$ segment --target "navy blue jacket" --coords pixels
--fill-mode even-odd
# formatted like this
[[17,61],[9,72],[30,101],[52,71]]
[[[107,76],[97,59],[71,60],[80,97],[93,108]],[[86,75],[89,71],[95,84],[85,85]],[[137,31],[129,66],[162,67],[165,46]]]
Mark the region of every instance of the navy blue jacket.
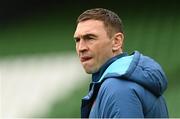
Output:
[[135,51],[134,53],[129,56],[125,53],[123,53],[117,56],[112,58],[105,63],[100,69],[100,70],[92,75],[92,80],[89,91],[88,95],[82,99],[81,112],[81,117],[84,118],[126,118],[124,117],[133,118],[168,118],[168,112],[164,98],[162,95],[167,87],[167,79],[162,69],[159,64],[152,59],[139,53],[139,52]]

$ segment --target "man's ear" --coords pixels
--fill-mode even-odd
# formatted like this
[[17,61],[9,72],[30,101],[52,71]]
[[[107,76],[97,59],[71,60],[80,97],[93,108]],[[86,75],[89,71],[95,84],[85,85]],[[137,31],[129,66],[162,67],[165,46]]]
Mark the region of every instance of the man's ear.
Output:
[[124,37],[123,33],[117,32],[119,33],[117,33],[114,35],[112,41],[113,39],[112,50],[113,52],[120,51],[118,50],[122,51],[122,48]]

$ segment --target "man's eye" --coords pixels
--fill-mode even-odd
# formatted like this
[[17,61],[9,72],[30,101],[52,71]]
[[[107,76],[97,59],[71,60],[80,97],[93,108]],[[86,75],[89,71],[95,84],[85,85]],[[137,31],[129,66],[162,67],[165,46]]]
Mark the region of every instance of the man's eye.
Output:
[[79,42],[80,40],[80,38],[75,38],[75,42]]
[[87,40],[93,40],[95,38],[91,37],[88,37]]

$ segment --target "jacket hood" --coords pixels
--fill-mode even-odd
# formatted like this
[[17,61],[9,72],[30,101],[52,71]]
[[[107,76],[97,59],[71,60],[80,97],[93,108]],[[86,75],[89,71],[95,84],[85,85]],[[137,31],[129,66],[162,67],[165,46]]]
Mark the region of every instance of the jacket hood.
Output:
[[155,61],[149,57],[145,56],[141,54],[137,51],[136,51],[129,56],[126,56],[118,59],[115,61],[106,69],[101,78],[99,81],[100,83],[103,79],[104,80],[107,78],[119,78],[135,82],[147,89],[157,96],[159,96],[163,94],[167,87],[167,79],[164,72],[159,64]]

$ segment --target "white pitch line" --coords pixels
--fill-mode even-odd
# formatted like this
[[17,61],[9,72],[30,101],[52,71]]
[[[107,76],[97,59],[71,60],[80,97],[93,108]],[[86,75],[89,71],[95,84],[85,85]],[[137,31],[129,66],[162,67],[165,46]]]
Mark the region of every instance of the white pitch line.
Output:
[[33,114],[37,115],[47,111],[48,107],[49,107],[51,102],[53,102],[58,94],[61,94],[62,98],[68,95],[68,93],[76,87],[83,84],[87,80],[88,76],[84,71],[81,66],[76,55],[74,54],[58,55],[50,55],[34,56],[30,56],[14,58],[10,58],[0,59],[1,87],[1,116],[5,118],[29,117]]

